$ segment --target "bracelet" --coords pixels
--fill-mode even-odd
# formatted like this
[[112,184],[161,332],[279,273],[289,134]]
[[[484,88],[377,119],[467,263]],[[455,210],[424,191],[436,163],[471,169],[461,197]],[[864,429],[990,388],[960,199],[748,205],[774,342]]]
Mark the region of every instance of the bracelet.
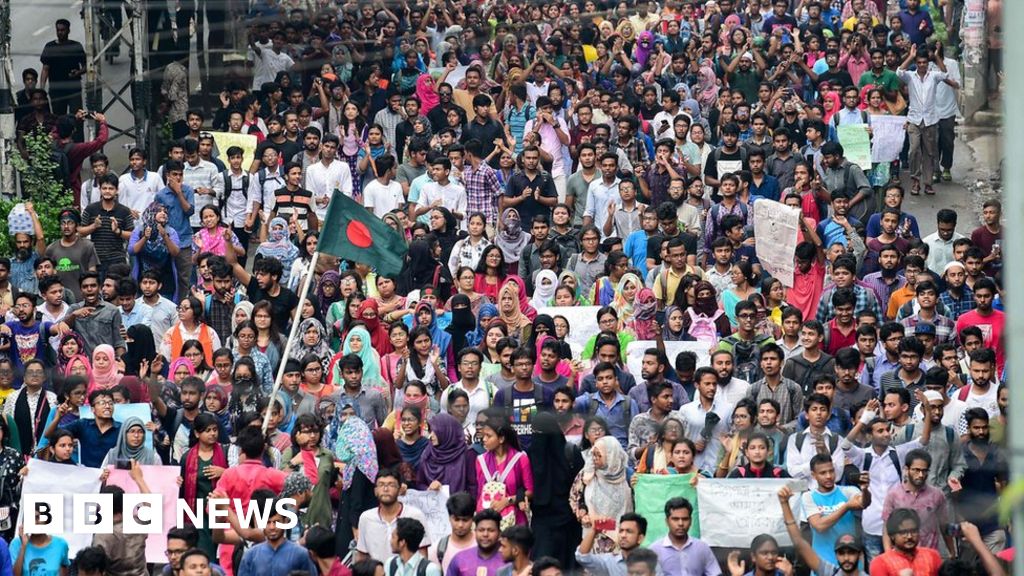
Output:
[[790,526],[795,526],[797,522],[793,521],[787,521],[783,523],[785,524],[783,525]]

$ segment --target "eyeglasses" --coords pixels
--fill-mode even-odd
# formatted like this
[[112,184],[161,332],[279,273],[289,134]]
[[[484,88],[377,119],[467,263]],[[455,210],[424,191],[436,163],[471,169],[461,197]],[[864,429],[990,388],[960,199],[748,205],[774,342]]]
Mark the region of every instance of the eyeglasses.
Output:
[[319,372],[323,371],[321,366],[316,366],[314,367],[306,368],[303,372],[312,373]]
[[28,376],[42,376],[46,373],[42,370],[26,370],[25,375]]
[[752,319],[756,318],[756,314],[740,314],[736,316],[738,317],[736,318],[743,319]]
[[95,402],[93,402],[93,405],[97,407],[111,407],[115,404],[110,400],[98,400]]

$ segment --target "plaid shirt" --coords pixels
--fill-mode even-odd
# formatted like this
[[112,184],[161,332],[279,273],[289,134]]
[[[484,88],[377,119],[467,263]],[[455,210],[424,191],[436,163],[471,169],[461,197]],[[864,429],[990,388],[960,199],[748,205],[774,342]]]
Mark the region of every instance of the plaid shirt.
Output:
[[633,135],[627,144],[623,144],[617,140],[614,143],[614,147],[622,150],[630,162],[635,167],[648,161],[648,157],[647,148],[638,136]]
[[947,317],[937,314],[930,321],[921,319],[919,314],[914,314],[900,320],[901,324],[907,329],[905,334],[909,335],[913,334],[918,324],[923,323],[930,323],[935,326],[936,334],[936,345],[940,345],[946,343],[953,343],[956,334],[955,325],[955,321]]
[[503,188],[499,182],[495,171],[486,162],[481,162],[479,168],[474,170],[470,163],[466,163],[463,170],[463,182],[467,195],[467,215],[476,212],[481,212],[485,217],[485,221],[489,224],[495,225],[498,217],[497,200],[503,192]]
[[976,304],[974,300],[973,292],[968,286],[964,285],[961,289],[962,293],[960,297],[956,298],[948,289],[939,295],[939,300],[945,307],[947,312],[947,316],[955,322],[961,315],[976,308]]
[[[873,291],[858,284],[852,286],[856,297],[854,316],[857,317],[862,311],[866,310],[870,312],[879,320],[882,318],[876,296]],[[834,317],[835,313],[832,303],[832,296],[836,288],[835,284],[823,293],[820,299],[815,319],[823,324],[825,324]]]

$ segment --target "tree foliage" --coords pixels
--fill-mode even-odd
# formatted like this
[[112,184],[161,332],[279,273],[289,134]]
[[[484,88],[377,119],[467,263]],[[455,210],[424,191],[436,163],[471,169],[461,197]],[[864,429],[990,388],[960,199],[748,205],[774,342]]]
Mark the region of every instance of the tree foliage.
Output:
[[[25,148],[28,154],[27,160],[18,153],[12,154],[12,164],[20,174],[22,189],[22,198],[0,200],[0,214],[8,214],[18,202],[31,201],[40,219],[47,243],[54,241],[60,237],[59,215],[61,210],[74,204],[71,191],[66,188],[57,176],[57,162],[54,157],[54,145],[52,137],[42,130],[37,130],[25,136]],[[13,240],[9,233],[7,219],[3,217],[0,221],[0,252],[9,253],[13,252]]]

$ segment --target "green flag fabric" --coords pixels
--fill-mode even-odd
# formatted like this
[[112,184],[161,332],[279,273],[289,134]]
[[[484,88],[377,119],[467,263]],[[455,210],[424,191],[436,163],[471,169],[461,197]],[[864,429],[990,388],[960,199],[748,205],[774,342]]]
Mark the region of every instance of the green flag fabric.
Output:
[[318,251],[341,258],[373,266],[381,275],[397,275],[402,269],[408,247],[399,234],[365,208],[343,193],[335,193],[331,199],[319,238]]
[[697,488],[690,484],[694,473],[682,475],[639,474],[637,483],[634,489],[635,512],[647,519],[648,525],[644,546],[649,546],[655,541],[667,534],[667,527],[664,510],[665,501],[675,497],[685,497],[693,507],[692,522],[689,532],[690,536],[696,538],[700,536]]

